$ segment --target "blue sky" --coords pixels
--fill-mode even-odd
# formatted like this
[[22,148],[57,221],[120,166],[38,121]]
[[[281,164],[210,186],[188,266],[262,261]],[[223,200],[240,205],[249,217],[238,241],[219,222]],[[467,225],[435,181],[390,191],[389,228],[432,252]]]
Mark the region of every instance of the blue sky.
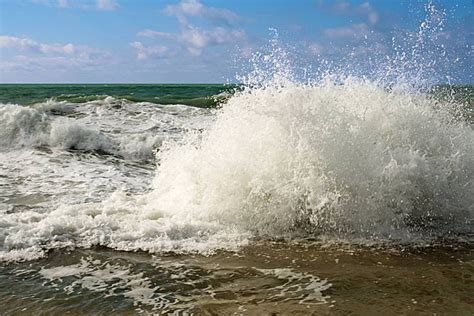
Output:
[[222,82],[231,81],[253,53],[263,49],[271,37],[270,27],[277,29],[280,41],[291,50],[298,63],[317,68],[319,64],[326,61],[341,67],[358,67],[361,74],[369,71],[374,64],[386,59],[408,60],[400,57],[405,53],[433,70],[440,81],[473,82],[473,0],[443,1],[394,1],[254,0],[15,0],[0,0],[0,82],[142,82],[147,83]]

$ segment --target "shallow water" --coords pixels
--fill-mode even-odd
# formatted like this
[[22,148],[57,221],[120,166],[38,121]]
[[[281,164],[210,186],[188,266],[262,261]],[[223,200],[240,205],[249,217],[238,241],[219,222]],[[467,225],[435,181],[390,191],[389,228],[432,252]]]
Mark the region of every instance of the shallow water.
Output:
[[471,294],[474,290],[474,254],[469,245],[445,246],[414,249],[381,249],[343,245],[324,245],[317,243],[258,242],[235,253],[221,252],[211,256],[189,255],[168,255],[152,256],[146,253],[119,252],[106,249],[77,250],[70,252],[63,250],[52,251],[47,258],[32,262],[7,264],[1,268],[2,288],[0,298],[4,313],[38,313],[57,314],[110,313],[133,314],[140,312],[209,315],[290,315],[328,314],[335,315],[360,314],[434,314],[469,315],[474,312],[474,303]]

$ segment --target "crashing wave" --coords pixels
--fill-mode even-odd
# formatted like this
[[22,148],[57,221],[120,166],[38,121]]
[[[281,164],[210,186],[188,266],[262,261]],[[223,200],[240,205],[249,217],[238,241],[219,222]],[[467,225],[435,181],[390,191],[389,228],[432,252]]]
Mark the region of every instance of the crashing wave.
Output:
[[63,206],[48,214],[35,214],[36,221],[23,222],[24,214],[2,214],[3,226],[7,232],[2,246],[4,250],[31,249],[34,253],[41,244],[47,248],[70,246],[88,247],[100,245],[122,250],[160,252],[168,251],[209,253],[217,249],[234,249],[247,243],[249,238],[303,238],[333,240],[362,243],[424,243],[436,239],[470,238],[474,210],[474,129],[453,115],[447,103],[441,106],[429,96],[389,91],[370,83],[349,79],[342,84],[325,83],[317,86],[305,85],[290,82],[246,90],[232,97],[218,114],[214,124],[204,133],[190,133],[186,141],[167,143],[159,153],[160,162],[151,192],[141,196],[130,196],[119,192],[101,203]]
[[[174,141],[172,139],[163,143],[157,156],[159,164],[150,192],[142,195],[128,195],[122,191],[99,203],[64,205],[49,213],[2,213],[0,227],[0,259],[11,260],[11,253],[18,253],[18,258],[30,258],[46,249],[63,247],[90,247],[98,245],[129,251],[145,250],[151,252],[198,252],[206,255],[218,249],[235,250],[252,239],[317,239],[350,243],[393,245],[394,243],[425,244],[436,240],[452,241],[467,240],[472,243],[474,217],[474,129],[460,114],[456,102],[437,99],[419,89],[421,73],[416,73],[414,84],[404,81],[411,73],[392,71],[388,81],[360,79],[343,73],[324,75],[305,84],[294,78],[287,54],[273,40],[270,55],[260,54],[253,71],[244,78],[244,86],[237,90],[206,124],[199,125],[210,117],[194,112],[185,118],[197,117],[198,125],[208,128],[191,128],[184,140]],[[73,127],[53,125],[41,111],[11,105],[0,107],[2,125],[10,126],[4,130],[3,146],[44,134],[45,140],[68,147],[72,145],[86,148],[92,144],[98,148],[124,146],[119,142],[110,141],[100,133]],[[93,108],[87,113],[95,119],[110,109],[124,105],[110,102],[106,106],[97,107],[92,101],[84,106]],[[126,116],[142,120],[145,107],[132,108]],[[145,126],[147,132],[160,130],[164,125]],[[416,59],[408,71],[417,71]],[[173,129],[182,122],[174,121]],[[135,121],[128,121],[133,129]]]

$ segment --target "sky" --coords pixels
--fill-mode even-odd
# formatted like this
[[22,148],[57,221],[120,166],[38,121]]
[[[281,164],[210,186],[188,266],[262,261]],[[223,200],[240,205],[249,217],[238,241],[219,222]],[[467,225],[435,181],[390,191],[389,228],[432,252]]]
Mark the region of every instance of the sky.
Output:
[[439,81],[473,83],[474,20],[473,11],[473,0],[417,1],[401,0],[341,1],[317,0],[0,0],[0,83],[221,83],[235,81],[235,75],[241,71],[255,53],[267,49],[269,41],[278,33],[278,41],[290,51],[295,64],[315,69],[327,63],[343,68],[357,68],[361,74],[369,73],[381,62],[397,64],[407,72],[417,64],[422,64],[436,75]]

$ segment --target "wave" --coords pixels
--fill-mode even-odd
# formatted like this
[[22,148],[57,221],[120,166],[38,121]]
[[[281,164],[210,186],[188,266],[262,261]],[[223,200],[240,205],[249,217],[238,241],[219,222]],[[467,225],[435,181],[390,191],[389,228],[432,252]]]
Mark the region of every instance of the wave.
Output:
[[230,99],[218,117],[215,125],[208,133],[197,140],[192,136],[186,145],[172,147],[167,151],[160,153],[161,163],[154,182],[154,190],[149,197],[149,206],[162,212],[218,222],[223,225],[235,225],[257,236],[267,236],[274,238],[289,236],[344,238],[402,242],[433,237],[447,238],[472,233],[472,221],[474,217],[474,130],[447,110],[448,104],[439,105],[429,96],[387,91],[371,83],[348,79],[341,85],[328,82],[319,86],[304,85],[291,82],[249,90]]
[[59,102],[64,101],[68,103],[84,103],[103,100],[109,97],[129,103],[133,102],[171,105],[180,104],[203,108],[212,108],[217,106],[227,99],[238,87],[237,85],[227,84],[131,84],[29,84],[25,85],[16,84],[12,85],[4,85],[0,87],[0,103],[12,103],[24,105],[32,105],[36,103],[43,103],[50,99]]
[[12,104],[0,104],[0,124],[2,128],[0,132],[0,150],[12,150],[24,148],[32,148],[45,146],[65,150],[74,150],[94,152],[98,154],[104,154],[120,156],[129,159],[154,159],[154,150],[161,145],[163,138],[157,135],[144,133],[113,136],[107,134],[94,127],[78,122],[72,118],[64,117],[55,118],[51,115],[71,115],[75,113],[68,103],[51,101],[39,104],[34,107],[28,107]]
[[[29,248],[29,256],[43,249],[69,246],[88,247],[99,245],[127,251],[145,250],[151,252],[188,252],[211,253],[218,249],[234,250],[255,238],[298,238],[368,244],[425,244],[439,239],[450,240],[469,239],[473,232],[474,202],[474,131],[471,126],[454,115],[449,103],[441,104],[428,95],[390,91],[369,82],[347,79],[343,84],[327,81],[319,85],[306,85],[293,82],[248,89],[232,97],[218,114],[215,122],[206,132],[189,134],[185,142],[167,142],[158,154],[160,162],[150,193],[138,196],[117,192],[101,203],[63,206],[48,214],[35,214],[35,223],[22,221],[23,214],[5,214],[2,219],[8,233],[3,248],[20,251]],[[1,255],[8,260],[8,251]]]
[[46,114],[31,108],[24,108],[20,106],[11,104],[0,104],[0,124],[2,127],[0,130],[0,147],[4,148],[6,147],[27,145],[38,142],[42,138],[42,134],[45,129],[49,127],[48,119]]
[[[417,60],[407,68],[391,70],[390,77],[372,81],[340,73],[325,73],[313,80],[295,80],[287,54],[272,41],[270,54],[259,54],[253,71],[244,78],[244,86],[229,97],[205,128],[189,129],[184,139],[164,141],[157,153],[158,167],[149,192],[138,196],[118,191],[102,202],[76,205],[63,205],[48,213],[40,212],[3,213],[0,222],[0,258],[7,260],[35,258],[54,248],[106,246],[118,250],[208,254],[220,249],[235,250],[255,239],[297,239],[370,245],[424,245],[436,242],[472,241],[474,224],[474,128],[455,99],[435,98],[419,86],[423,72],[417,70]],[[46,130],[50,141],[53,129],[49,119],[38,110],[8,106],[9,110],[1,116],[8,128],[3,142],[14,143],[18,134],[24,139]],[[56,144],[73,144],[84,147],[94,143],[100,148],[114,144],[99,134],[67,127],[57,128]],[[86,103],[95,115],[128,105],[107,98]],[[154,121],[144,107],[132,108],[125,114],[134,130],[138,121]],[[139,127],[149,132],[158,130],[154,124]],[[173,128],[181,125],[182,121],[173,121]],[[395,60],[389,60],[389,68],[397,64]],[[203,120],[197,111],[190,114]],[[163,123],[175,116],[169,113]],[[412,76],[416,82],[406,82]]]
[[82,103],[87,102],[104,100],[108,98],[112,98],[128,102],[148,102],[163,105],[185,105],[203,108],[214,108],[223,103],[229,96],[226,94],[219,94],[219,95],[208,97],[184,98],[176,96],[145,98],[117,95],[112,96],[106,95],[63,95],[53,98],[53,100],[61,101],[65,101],[73,103]]

